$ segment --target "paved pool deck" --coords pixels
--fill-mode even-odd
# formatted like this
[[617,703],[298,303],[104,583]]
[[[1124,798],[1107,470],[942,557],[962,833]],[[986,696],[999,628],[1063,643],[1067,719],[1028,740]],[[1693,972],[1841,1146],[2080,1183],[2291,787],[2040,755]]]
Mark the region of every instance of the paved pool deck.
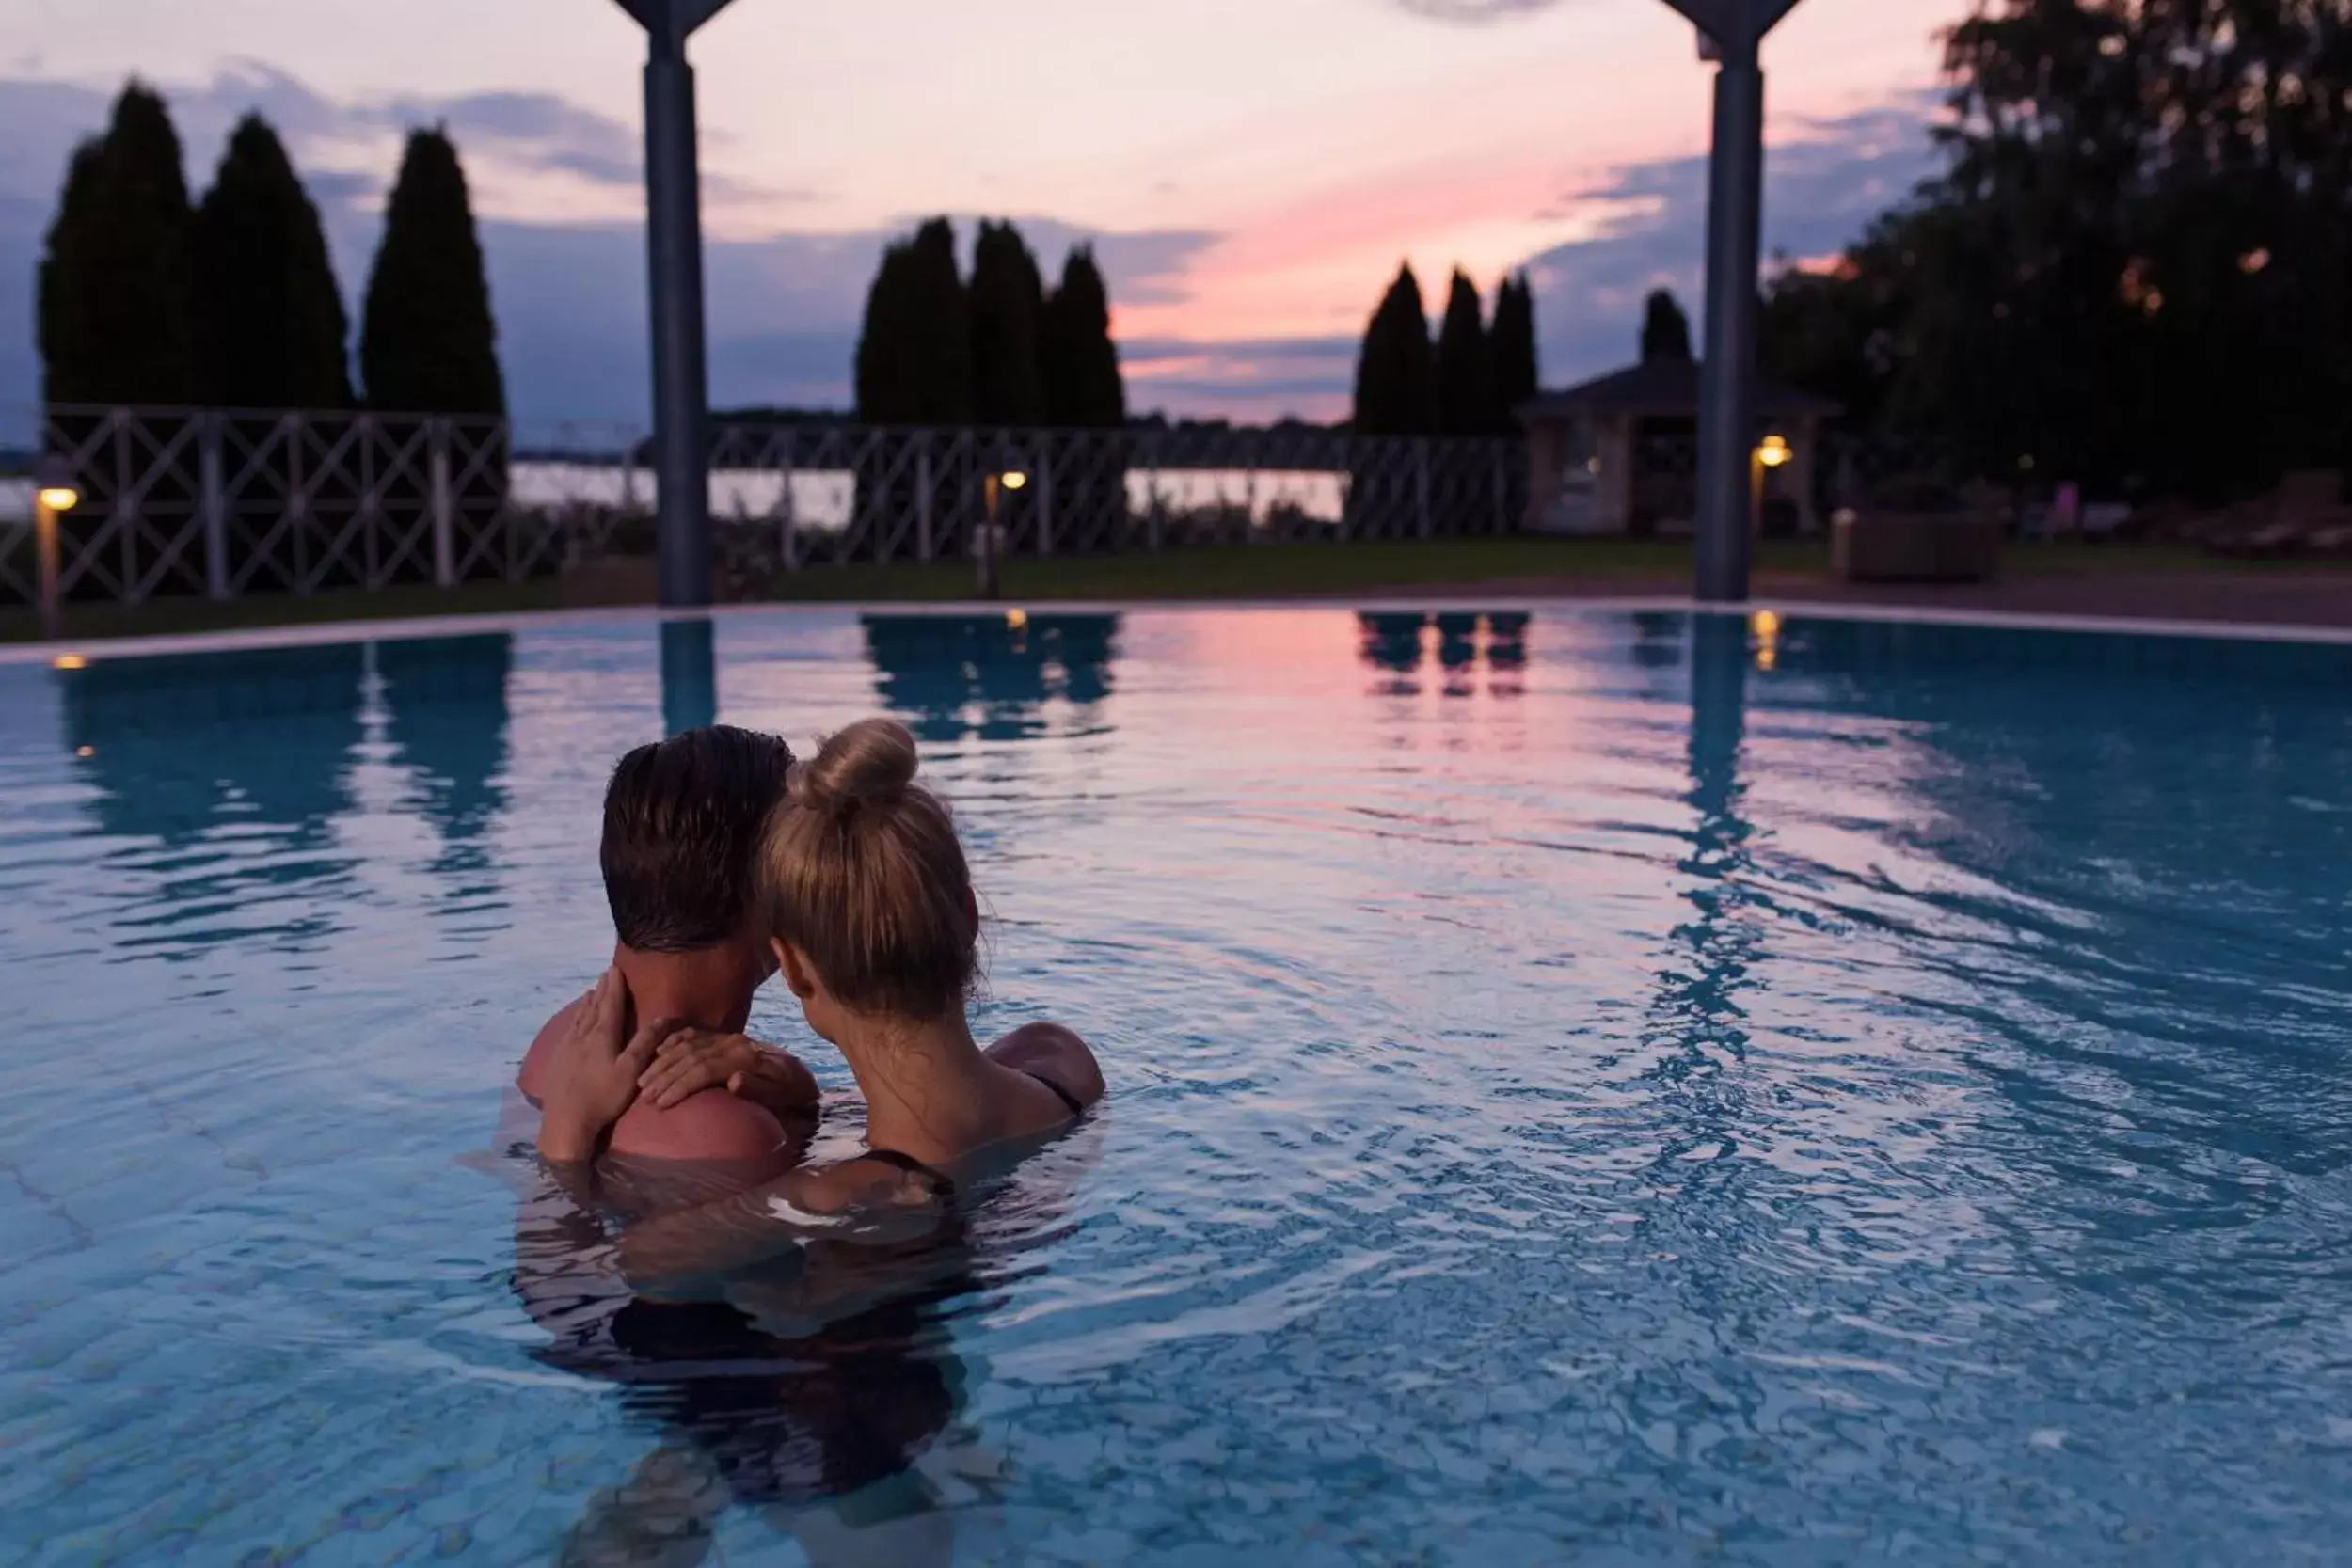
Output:
[[[2019,575],[1989,583],[1966,585],[1843,585],[1810,573],[1759,573],[1745,606],[1701,606],[1689,599],[1687,580],[1634,575],[1503,578],[1487,582],[1233,598],[1039,600],[1027,607],[1036,613],[1300,608],[1483,610],[1503,606],[1728,612],[1771,609],[1846,619],[2340,643],[2352,642],[2352,570],[2332,566]],[[0,666],[212,650],[394,640],[696,616],[639,606],[361,619],[243,629],[48,642],[0,643]],[[1009,610],[1014,605],[981,601],[750,603],[714,608],[714,615],[966,614]]]
[[[2305,570],[2290,566],[2210,571],[2185,570],[2014,576],[1982,584],[1843,584],[1814,574],[1763,572],[1756,576],[1751,597],[1757,606],[1817,606],[1882,610],[1923,610],[1941,618],[2076,618],[2098,623],[2129,622],[2352,631],[2352,570],[2331,565]],[[1511,578],[1478,584],[1382,594],[1382,599],[1456,601],[1480,597],[1525,601],[1664,599],[1687,597],[1687,583],[1664,578]],[[1321,601],[1355,601],[1364,594],[1314,594]]]

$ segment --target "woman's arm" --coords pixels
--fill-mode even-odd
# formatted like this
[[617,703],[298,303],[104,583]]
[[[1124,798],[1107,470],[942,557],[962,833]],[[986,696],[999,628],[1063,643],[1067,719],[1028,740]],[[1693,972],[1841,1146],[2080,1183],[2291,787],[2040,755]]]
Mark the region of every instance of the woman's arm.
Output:
[[698,1278],[726,1274],[815,1243],[887,1248],[935,1233],[948,1213],[944,1195],[916,1176],[895,1169],[852,1161],[829,1168],[794,1170],[776,1180],[716,1200],[639,1222],[623,1232],[616,1250],[623,1274],[633,1283]]

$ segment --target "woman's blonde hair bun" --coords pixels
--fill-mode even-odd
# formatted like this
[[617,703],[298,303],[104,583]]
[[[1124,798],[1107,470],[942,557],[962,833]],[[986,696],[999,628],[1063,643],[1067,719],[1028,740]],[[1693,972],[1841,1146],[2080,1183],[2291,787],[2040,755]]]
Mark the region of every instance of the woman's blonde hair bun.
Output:
[[793,804],[826,815],[844,813],[863,804],[889,802],[902,798],[917,773],[919,760],[914,738],[904,723],[878,717],[858,721],[825,739],[815,756],[791,768],[787,790]]

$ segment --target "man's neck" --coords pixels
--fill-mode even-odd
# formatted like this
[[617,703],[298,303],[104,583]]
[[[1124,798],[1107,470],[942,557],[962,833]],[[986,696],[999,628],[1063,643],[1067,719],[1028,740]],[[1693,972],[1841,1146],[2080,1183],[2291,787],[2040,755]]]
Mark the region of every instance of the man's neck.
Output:
[[721,1033],[739,1033],[747,1022],[753,994],[765,976],[736,946],[729,944],[680,953],[653,953],[616,945],[613,961],[627,982],[636,1025],[659,1019],[671,1019]]

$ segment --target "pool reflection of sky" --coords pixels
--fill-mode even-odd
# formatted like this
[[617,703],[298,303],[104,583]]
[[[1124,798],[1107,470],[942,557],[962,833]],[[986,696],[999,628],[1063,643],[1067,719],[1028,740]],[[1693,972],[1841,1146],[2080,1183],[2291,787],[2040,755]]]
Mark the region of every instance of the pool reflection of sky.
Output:
[[[23,1354],[0,1369],[0,1440],[42,1433],[1,1525],[153,1555],[194,1529],[231,1560],[375,1520],[387,1551],[435,1542],[556,1544],[713,1432],[596,1372],[566,1382],[515,1296],[512,1196],[466,1167],[529,1028],[594,969],[608,937],[593,847],[604,776],[620,749],[708,716],[810,738],[876,708],[913,725],[967,834],[993,920],[985,1023],[1068,1014],[1097,1034],[1113,1074],[1113,1108],[1015,1267],[982,1246],[974,1281],[889,1329],[914,1346],[903,1463],[927,1467],[892,1516],[967,1555],[1048,1539],[1173,1562],[1215,1541],[1249,1561],[1356,1528],[1428,1556],[1540,1560],[1445,1511],[1449,1497],[1543,1543],[1780,1540],[1959,1520],[2014,1558],[2079,1556],[2160,1492],[2175,1536],[2211,1561],[2323,1543],[2347,1528],[2327,1421],[2351,1390],[2300,1327],[2348,1307],[2330,1263],[2348,1224],[2343,892],[2352,860],[2352,740],[2339,704],[2352,651],[1791,620],[1765,642],[1738,619],[1506,607],[1431,613],[1306,608],[1263,611],[720,615],[0,672],[0,942],[40,1050],[14,1053],[0,1103],[0,1221],[20,1242],[0,1298]],[[747,1561],[813,1523],[729,1505],[696,1528]],[[787,1400],[822,1503],[827,1446],[897,1438]],[[763,996],[755,1025],[805,1047],[789,1006]],[[1677,1532],[1653,1532],[1619,1493],[1668,1499]],[[193,1411],[236,1452],[189,1447]]]

